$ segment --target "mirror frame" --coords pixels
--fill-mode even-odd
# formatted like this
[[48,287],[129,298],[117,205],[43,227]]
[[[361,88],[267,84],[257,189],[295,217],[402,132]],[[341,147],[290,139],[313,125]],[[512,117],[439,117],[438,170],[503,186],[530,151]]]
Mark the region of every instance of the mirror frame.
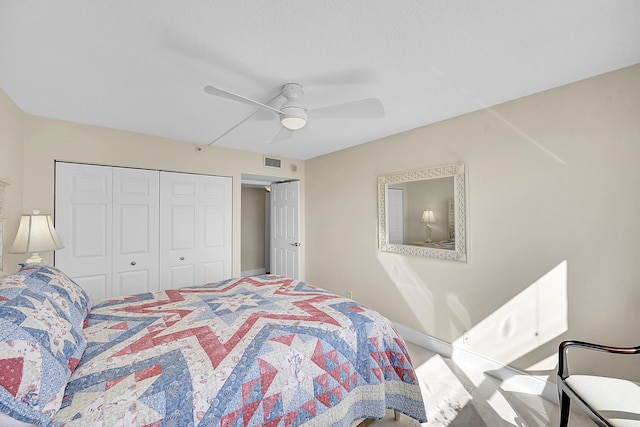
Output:
[[[465,185],[465,165],[461,163],[450,165],[412,170],[378,176],[378,247],[380,251],[462,262],[467,262],[466,243],[466,208]],[[401,244],[394,244],[388,243],[387,217],[388,216],[387,191],[390,184],[394,184],[442,178],[454,177],[454,209],[455,241],[454,250],[441,249]]]

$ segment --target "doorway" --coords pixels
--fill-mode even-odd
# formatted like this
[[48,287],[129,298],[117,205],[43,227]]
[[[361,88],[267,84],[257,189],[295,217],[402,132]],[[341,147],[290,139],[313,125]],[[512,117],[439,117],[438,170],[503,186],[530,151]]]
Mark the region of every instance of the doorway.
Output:
[[[271,273],[284,275],[298,279],[300,258],[299,225],[299,181],[294,181],[296,185],[282,185],[283,178],[243,174],[241,186],[241,276],[248,276]],[[280,213],[277,217],[281,217],[276,228],[276,234],[282,235],[282,226],[295,231],[295,237],[283,243],[281,239],[273,239],[273,234],[271,212],[279,206],[271,207],[271,188],[279,183],[281,187],[286,187],[288,192],[295,200],[298,205],[289,208],[289,217],[296,219],[287,225],[282,220]],[[278,248],[274,254],[282,254],[282,245],[291,246],[291,251],[287,251],[286,263],[282,262],[282,257],[276,256],[277,267],[276,271],[272,271],[272,247],[274,243]],[[277,212],[283,212],[280,207]]]

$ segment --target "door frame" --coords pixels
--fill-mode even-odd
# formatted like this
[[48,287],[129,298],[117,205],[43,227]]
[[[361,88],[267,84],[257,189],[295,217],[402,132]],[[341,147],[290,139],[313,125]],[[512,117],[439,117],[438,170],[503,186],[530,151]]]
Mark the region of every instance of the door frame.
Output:
[[[292,181],[300,181],[300,186],[298,195],[298,199],[300,202],[299,211],[298,233],[300,242],[304,242],[304,221],[302,197],[303,191],[302,189],[303,185],[302,179],[294,179],[274,176],[247,174],[243,173],[241,176],[241,188],[251,187],[258,188],[270,187],[273,183],[280,183]],[[300,246],[299,257],[299,276],[300,280],[303,280],[305,271],[305,248],[304,244]],[[271,242],[272,232],[270,224],[270,214],[265,214],[265,227],[268,227],[268,233],[269,241],[265,243],[271,248]],[[270,264],[265,267],[270,270]]]

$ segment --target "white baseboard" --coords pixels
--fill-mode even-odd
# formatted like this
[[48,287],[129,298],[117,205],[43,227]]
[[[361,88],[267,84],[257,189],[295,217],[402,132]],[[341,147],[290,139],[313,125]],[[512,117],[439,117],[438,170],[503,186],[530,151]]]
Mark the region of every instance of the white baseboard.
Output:
[[471,366],[493,377],[501,380],[510,389],[538,395],[553,403],[558,404],[557,388],[555,384],[533,376],[511,367],[494,361],[472,352],[410,328],[399,324],[393,323],[404,339],[450,359],[461,364]]
[[244,277],[260,275],[264,274],[267,272],[266,268],[258,268],[260,269],[255,269],[251,270],[241,271],[241,276]]

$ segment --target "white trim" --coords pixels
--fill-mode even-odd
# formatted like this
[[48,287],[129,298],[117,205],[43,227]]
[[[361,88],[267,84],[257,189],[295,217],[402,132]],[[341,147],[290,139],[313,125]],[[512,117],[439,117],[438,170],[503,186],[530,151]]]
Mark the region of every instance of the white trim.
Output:
[[486,358],[480,355],[433,337],[394,322],[395,327],[404,339],[450,359],[458,363],[472,366],[484,373],[500,380],[512,390],[521,390],[527,393],[538,395],[554,404],[558,404],[558,397],[556,384],[533,376],[514,368]]
[[266,268],[260,268],[258,269],[257,269],[242,271],[241,274],[242,277],[253,276],[264,274],[267,272]]

